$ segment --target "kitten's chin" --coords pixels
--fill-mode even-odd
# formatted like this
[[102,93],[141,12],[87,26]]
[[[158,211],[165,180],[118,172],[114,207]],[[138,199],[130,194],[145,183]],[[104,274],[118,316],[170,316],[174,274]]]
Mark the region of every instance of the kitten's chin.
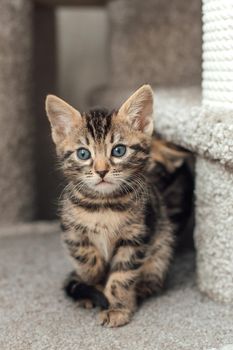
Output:
[[118,186],[115,184],[108,182],[101,182],[99,183],[94,186],[93,186],[95,191],[100,193],[103,194],[108,194],[114,192],[117,188]]

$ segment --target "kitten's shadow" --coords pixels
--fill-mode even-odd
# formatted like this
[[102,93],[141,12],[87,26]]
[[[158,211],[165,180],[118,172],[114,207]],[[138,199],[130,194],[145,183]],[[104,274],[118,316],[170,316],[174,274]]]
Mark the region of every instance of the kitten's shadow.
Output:
[[195,275],[195,253],[194,251],[190,251],[178,255],[175,257],[171,265],[171,268],[166,281],[165,289],[168,290],[173,289],[178,289],[195,285],[196,278]]

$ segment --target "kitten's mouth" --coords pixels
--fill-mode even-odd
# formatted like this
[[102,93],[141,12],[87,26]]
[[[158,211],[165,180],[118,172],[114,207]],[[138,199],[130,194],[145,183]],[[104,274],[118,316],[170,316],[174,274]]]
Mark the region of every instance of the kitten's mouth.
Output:
[[104,180],[102,180],[96,184],[96,186],[101,185],[106,185],[104,184],[109,185],[110,184],[111,186],[112,183],[108,181]]

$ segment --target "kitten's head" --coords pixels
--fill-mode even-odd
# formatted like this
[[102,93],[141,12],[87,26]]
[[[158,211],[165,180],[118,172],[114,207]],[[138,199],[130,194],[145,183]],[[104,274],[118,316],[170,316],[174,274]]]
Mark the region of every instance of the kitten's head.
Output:
[[144,173],[149,155],[153,124],[152,116],[153,110],[153,93],[150,85],[144,85],[139,89],[123,104],[119,110],[110,113],[105,110],[93,110],[88,113],[82,114],[78,111],[56,96],[48,95],[46,101],[46,110],[51,125],[53,141],[56,145],[57,154],[61,163],[63,171],[68,180],[76,183],[79,187],[85,188],[93,193],[105,195],[121,190],[129,188],[137,183],[140,185],[140,176]]

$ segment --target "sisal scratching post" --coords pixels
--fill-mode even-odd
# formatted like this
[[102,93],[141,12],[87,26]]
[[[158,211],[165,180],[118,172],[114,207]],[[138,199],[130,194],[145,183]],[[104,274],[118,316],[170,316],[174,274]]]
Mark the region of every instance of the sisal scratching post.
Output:
[[32,0],[0,0],[0,118],[1,122],[0,135],[0,157],[1,161],[0,174],[0,223],[5,224],[33,219],[34,213],[34,187],[32,150],[33,146],[33,117],[30,106],[31,102],[31,37],[32,33],[31,20],[31,14]]
[[[216,300],[224,302],[233,302],[233,196],[233,171],[232,166],[223,166],[221,162],[198,158],[196,169],[196,227],[195,234],[197,253],[198,282],[200,290]],[[233,0],[203,0],[203,103],[204,118],[209,118],[209,127],[211,133],[211,123],[229,124],[229,120],[233,121]],[[221,142],[227,137],[225,149],[221,152],[229,153],[233,143],[233,137],[222,132],[220,136]],[[218,149],[220,145],[216,143],[214,148]]]

